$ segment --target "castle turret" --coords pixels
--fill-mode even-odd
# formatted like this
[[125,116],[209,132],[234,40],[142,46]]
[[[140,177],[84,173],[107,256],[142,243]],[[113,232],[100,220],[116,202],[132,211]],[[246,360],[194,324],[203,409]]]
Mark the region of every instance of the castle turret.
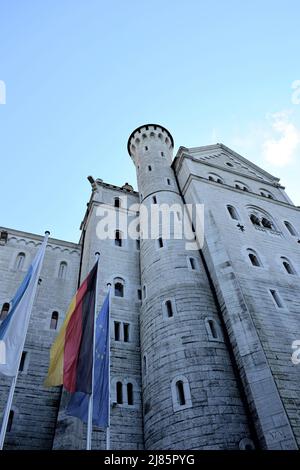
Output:
[[[174,239],[174,224],[170,229],[170,237],[165,237],[161,232],[164,221],[160,220],[156,236],[146,238],[147,225],[141,221],[141,281],[143,294],[140,319],[141,347],[143,370],[143,390],[145,447],[149,449],[238,449],[242,442],[248,442],[250,435],[246,414],[215,302],[199,252],[195,250],[188,250],[185,239]],[[172,166],[173,139],[168,130],[159,125],[149,124],[138,128],[129,136],[128,151],[136,166],[141,204],[141,214],[157,205],[165,204],[170,207],[176,204],[175,217],[182,218],[183,202]],[[152,223],[150,215],[143,222]]]

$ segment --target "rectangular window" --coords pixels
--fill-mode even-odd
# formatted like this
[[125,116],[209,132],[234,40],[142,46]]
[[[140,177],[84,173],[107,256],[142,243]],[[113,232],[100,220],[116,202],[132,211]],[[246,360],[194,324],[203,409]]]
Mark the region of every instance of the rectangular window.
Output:
[[137,292],[138,300],[142,300],[142,293],[141,289],[138,289]]
[[19,371],[21,372],[24,371],[26,365],[27,359],[27,353],[28,352],[24,351],[23,350],[20,363],[19,367]]
[[114,336],[116,341],[120,341],[120,322],[115,321],[114,324]]
[[129,329],[130,325],[128,323],[124,323],[123,326],[123,332],[124,338],[124,342],[129,342]]
[[274,301],[278,308],[283,308],[284,306],[280,296],[276,290],[270,289],[270,292]]

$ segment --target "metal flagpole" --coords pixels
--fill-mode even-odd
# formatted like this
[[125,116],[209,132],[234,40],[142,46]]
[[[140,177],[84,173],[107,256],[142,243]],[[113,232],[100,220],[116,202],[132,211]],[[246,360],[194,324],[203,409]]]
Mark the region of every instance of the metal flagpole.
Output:
[[110,387],[110,320],[111,300],[111,283],[108,283],[107,285],[109,289],[109,302],[108,317],[109,315],[108,322],[108,342],[107,346],[108,350],[108,423],[106,431],[106,450],[110,450],[110,415],[111,408]]
[[[27,334],[27,331],[30,319],[32,309],[35,298],[37,287],[42,266],[43,262],[44,256],[40,263],[37,274],[35,283],[29,305],[28,310],[30,312],[27,316],[27,322],[25,326],[25,332],[23,341],[18,360],[17,362],[18,366],[16,371],[16,375],[13,377],[5,409],[1,427],[0,440],[0,450],[3,450],[3,447],[5,439],[8,422],[12,404],[17,381],[20,364],[25,343]],[[43,243],[47,243],[48,238],[51,232],[46,231]]]
[[92,387],[91,394],[89,399],[88,412],[87,435],[86,450],[91,450],[92,444],[92,438],[93,416],[93,408],[94,380],[95,346],[95,334],[96,324],[97,304],[98,298],[97,294],[98,290],[98,273],[100,253],[96,251],[95,255],[97,264],[97,268],[95,288],[95,298],[94,317],[93,340],[93,351],[92,374]]

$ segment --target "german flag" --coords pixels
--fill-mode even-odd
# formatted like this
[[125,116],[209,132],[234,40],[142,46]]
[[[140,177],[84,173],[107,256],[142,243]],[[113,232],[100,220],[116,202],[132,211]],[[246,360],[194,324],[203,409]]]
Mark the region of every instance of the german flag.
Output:
[[45,386],[55,386],[64,385],[65,389],[71,393],[80,392],[91,394],[92,390],[93,345],[95,306],[95,298],[98,264],[98,260],[83,282],[72,300],[68,310],[63,324],[56,340],[53,344],[50,351],[50,363],[47,377],[44,383]]

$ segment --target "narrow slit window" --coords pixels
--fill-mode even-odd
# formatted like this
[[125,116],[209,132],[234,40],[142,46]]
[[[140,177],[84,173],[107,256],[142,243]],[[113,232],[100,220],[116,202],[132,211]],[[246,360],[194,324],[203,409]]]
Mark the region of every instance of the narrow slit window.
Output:
[[134,404],[133,397],[133,387],[132,383],[127,383],[127,401],[128,405],[132,405]]
[[59,268],[58,276],[60,279],[64,279],[66,278],[67,268],[67,263],[63,261],[63,262],[60,263]]
[[118,230],[116,230],[115,235],[115,245],[119,247],[122,247],[122,235],[120,231]]
[[189,258],[190,264],[192,270],[196,270],[196,263],[194,258]]
[[152,171],[152,169],[151,165],[148,165],[148,171]]
[[277,307],[282,308],[283,308],[283,303],[277,291],[273,289],[271,289],[270,292],[274,301],[277,306]]
[[116,399],[118,404],[123,404],[123,387],[122,382],[117,382],[116,385]]
[[142,300],[142,292],[140,288],[139,290],[138,288],[137,293],[138,300]]
[[158,247],[161,248],[163,247],[163,241],[162,237],[159,237],[158,240]]
[[50,323],[50,329],[55,330],[57,329],[58,319],[59,316],[57,311],[53,311],[55,312],[52,312]]
[[212,320],[208,320],[208,324],[211,334],[212,338],[214,339],[218,339],[218,334],[215,322]]
[[152,199],[153,204],[157,204],[157,197],[155,196],[153,196]]
[[27,353],[28,352],[24,351],[23,350],[20,363],[19,367],[19,371],[21,372],[24,371],[26,363],[27,357]]
[[9,303],[4,303],[1,310],[0,317],[0,321],[3,321],[6,317],[9,311],[10,307]]
[[116,197],[115,199],[114,197],[114,207],[116,208],[120,208],[121,206],[121,202],[120,198]]
[[167,300],[165,303],[166,311],[168,318],[174,317],[173,316],[173,309],[171,300]]
[[14,412],[15,411],[11,410],[10,409],[9,416],[7,427],[7,432],[11,432],[13,424],[14,416]]
[[16,259],[16,266],[15,264],[16,270],[22,270],[23,266],[24,266],[25,258],[25,253],[19,253]]
[[138,238],[136,241],[136,249],[139,250],[140,250],[140,241]]
[[130,325],[128,323],[124,323],[123,326],[123,332],[124,342],[129,342],[129,333]]
[[114,333],[115,341],[120,341],[120,322],[116,321],[114,323]]
[[171,185],[171,181],[168,177],[167,179],[167,184],[170,185]]
[[186,404],[184,389],[184,385],[182,381],[177,381],[176,384],[177,400],[179,405],[182,406]]

